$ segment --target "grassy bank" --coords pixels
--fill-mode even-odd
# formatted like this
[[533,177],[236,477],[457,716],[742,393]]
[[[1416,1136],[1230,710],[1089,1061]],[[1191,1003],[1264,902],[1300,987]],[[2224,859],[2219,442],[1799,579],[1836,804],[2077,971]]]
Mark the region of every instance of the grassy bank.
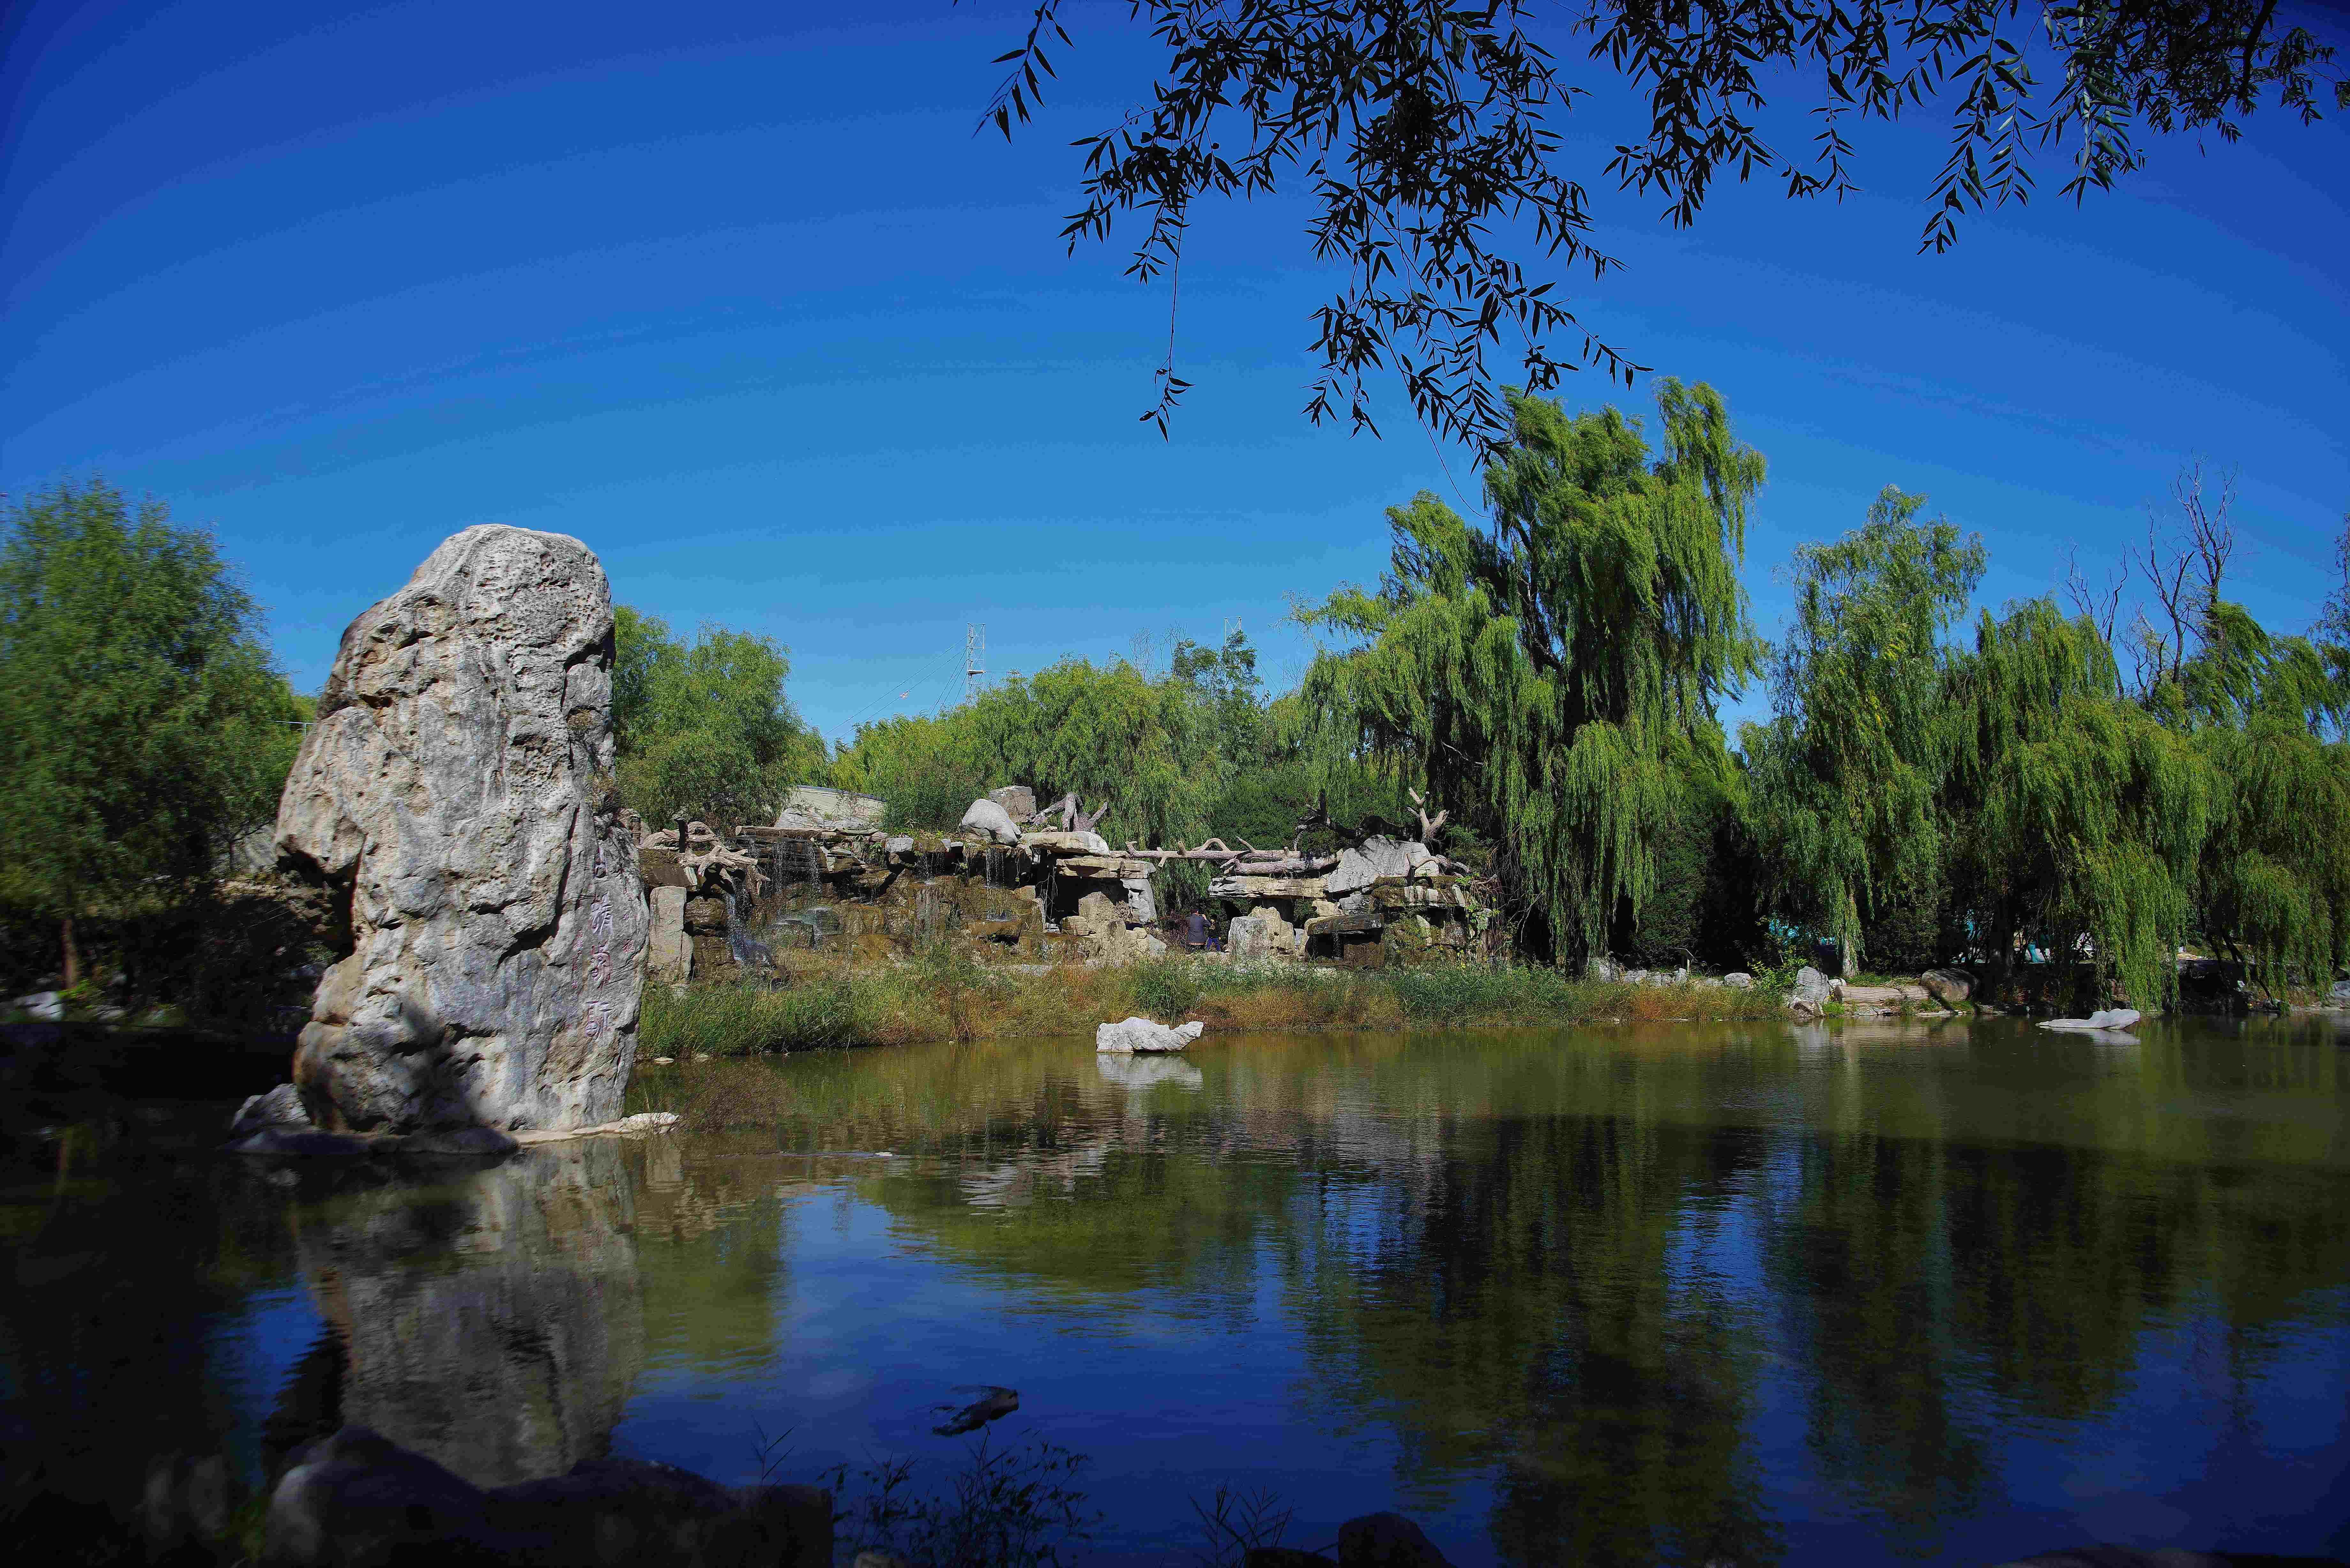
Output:
[[1115,969],[1057,966],[1039,974],[1012,972],[940,954],[912,964],[863,969],[812,964],[795,970],[789,985],[777,989],[722,985],[646,989],[639,1051],[645,1056],[729,1055],[807,1048],[1088,1034],[1099,1022],[1139,1014],[1172,1023],[1197,1018],[1219,1032],[1342,1030],[1560,1024],[1618,1021],[1734,1020],[1780,1016],[1783,1003],[1776,991],[1617,984],[1578,980],[1547,968],[1439,966],[1357,971],[1283,966],[1241,968],[1219,962],[1173,959]]

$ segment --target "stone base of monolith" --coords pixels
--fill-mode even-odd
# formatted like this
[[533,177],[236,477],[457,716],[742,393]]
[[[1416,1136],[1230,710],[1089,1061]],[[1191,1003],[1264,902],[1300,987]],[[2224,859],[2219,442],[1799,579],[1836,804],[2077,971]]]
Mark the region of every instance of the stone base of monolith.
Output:
[[328,1131],[395,1132],[476,1124],[519,1133],[616,1121],[633,1062],[649,921],[632,838],[616,824],[609,705],[613,621],[608,581],[593,553],[575,538],[504,526],[475,526],[445,540],[403,587],[350,625],[280,803],[276,838],[282,856],[348,898],[354,950],[323,977],[295,1056],[293,1079],[315,1124]]

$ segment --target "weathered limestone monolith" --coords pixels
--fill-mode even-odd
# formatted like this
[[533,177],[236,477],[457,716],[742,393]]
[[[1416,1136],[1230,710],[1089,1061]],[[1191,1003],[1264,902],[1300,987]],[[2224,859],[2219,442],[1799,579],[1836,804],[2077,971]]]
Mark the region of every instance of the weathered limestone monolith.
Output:
[[567,535],[479,525],[444,540],[403,587],[351,623],[281,800],[276,837],[282,854],[348,893],[354,950],[324,976],[295,1056],[294,1081],[315,1122],[330,1130],[397,1132],[477,1123],[517,1133],[590,1127],[617,1119],[633,1062],[649,923],[633,838],[616,823],[610,706],[613,619],[608,581],[592,551]]

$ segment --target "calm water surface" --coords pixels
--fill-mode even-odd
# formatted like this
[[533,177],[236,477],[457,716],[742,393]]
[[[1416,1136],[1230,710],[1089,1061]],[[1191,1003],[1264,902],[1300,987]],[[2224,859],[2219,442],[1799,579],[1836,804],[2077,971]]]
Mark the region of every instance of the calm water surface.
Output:
[[2053,1036],[2012,1023],[1207,1039],[1185,1059],[1099,1060],[1079,1041],[795,1057],[772,1068],[782,1118],[771,1132],[573,1144],[414,1186],[266,1173],[172,1150],[173,1110],[151,1107],[143,1146],[5,1194],[0,1417],[66,1486],[129,1486],[154,1453],[225,1448],[254,1473],[313,1432],[359,1419],[488,1485],[555,1471],[608,1451],[752,1480],[761,1441],[788,1431],[781,1476],[899,1454],[943,1477],[969,1442],[929,1433],[954,1384],[1016,1386],[1024,1408],[993,1431],[1042,1437],[1086,1454],[1102,1562],[1161,1563],[1198,1543],[1188,1501],[1222,1482],[1275,1490],[1295,1511],[1290,1544],[1325,1545],[1344,1517],[1387,1506],[1415,1515],[1458,1563],[1986,1563],[2088,1540],[2350,1554],[2350,1034],[2298,1023],[2149,1025],[2137,1046]]

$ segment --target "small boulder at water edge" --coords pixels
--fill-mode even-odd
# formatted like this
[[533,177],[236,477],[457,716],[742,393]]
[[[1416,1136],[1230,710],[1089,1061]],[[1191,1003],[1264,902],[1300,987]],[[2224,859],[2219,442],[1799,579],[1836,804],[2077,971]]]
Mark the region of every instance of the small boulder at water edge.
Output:
[[283,1084],[263,1095],[251,1096],[242,1105],[232,1122],[230,1131],[233,1137],[242,1138],[268,1127],[308,1128],[314,1124],[294,1085]]
[[1799,1015],[1816,1015],[1823,1012],[1830,993],[1830,983],[1827,977],[1815,969],[1806,966],[1799,971],[1788,996],[1788,1007]]
[[1933,998],[1946,1007],[1955,1008],[1971,999],[1972,979],[1964,971],[1944,968],[1929,970],[1920,976],[1920,982]]

